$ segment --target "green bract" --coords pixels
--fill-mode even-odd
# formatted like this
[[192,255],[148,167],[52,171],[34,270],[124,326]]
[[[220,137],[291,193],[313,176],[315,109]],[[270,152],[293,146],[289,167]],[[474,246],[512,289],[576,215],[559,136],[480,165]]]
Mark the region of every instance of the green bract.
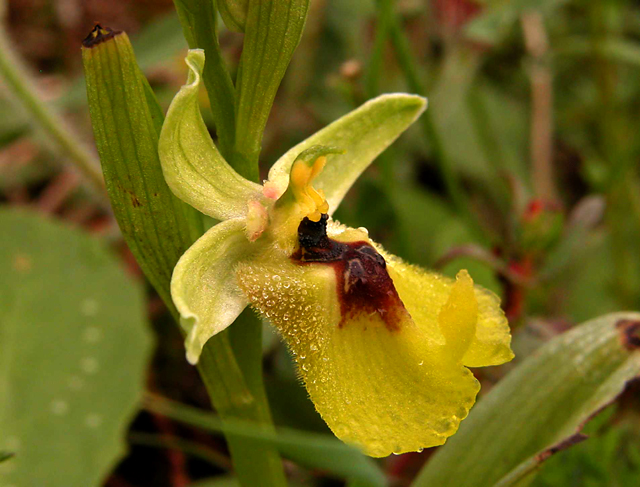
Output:
[[480,386],[467,367],[499,364],[511,359],[509,328],[496,296],[476,286],[466,270],[454,280],[409,265],[386,253],[368,237],[366,230],[345,227],[329,218],[360,173],[426,109],[426,99],[414,95],[390,94],[373,99],[291,149],[275,163],[262,187],[241,177],[221,156],[207,132],[198,107],[198,91],[205,58],[202,50],[191,50],[188,55],[189,77],[170,107],[159,141],[160,160],[168,184],[176,195],[205,214],[223,221],[204,234],[180,259],[172,276],[171,293],[186,332],[187,359],[196,364],[207,340],[231,324],[249,303],[277,327],[297,362],[299,372],[319,413],[337,436],[376,457],[439,445],[455,432],[473,404]]

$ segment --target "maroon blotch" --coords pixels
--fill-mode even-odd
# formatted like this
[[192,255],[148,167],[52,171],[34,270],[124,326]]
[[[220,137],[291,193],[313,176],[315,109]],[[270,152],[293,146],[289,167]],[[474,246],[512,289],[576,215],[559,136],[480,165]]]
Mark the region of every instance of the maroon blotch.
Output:
[[408,314],[387,271],[385,259],[369,243],[362,241],[344,243],[328,238],[326,231],[328,215],[323,214],[319,222],[314,222],[305,217],[298,229],[299,250],[291,257],[300,264],[321,264],[330,265],[334,270],[337,281],[337,291],[341,309],[341,320],[339,327],[343,326],[347,319],[362,313],[369,315],[376,314],[382,319],[389,331],[396,331],[400,329],[402,320],[407,318]]

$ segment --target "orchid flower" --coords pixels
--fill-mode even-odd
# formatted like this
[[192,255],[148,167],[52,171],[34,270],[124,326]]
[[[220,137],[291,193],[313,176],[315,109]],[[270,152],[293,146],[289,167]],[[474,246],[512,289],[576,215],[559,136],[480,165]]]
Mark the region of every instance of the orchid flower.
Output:
[[300,376],[315,407],[337,437],[362,449],[368,455],[379,457],[443,444],[456,430],[473,405],[480,385],[468,368],[495,365],[512,360],[508,323],[494,294],[474,284],[467,271],[460,271],[455,280],[411,265],[385,252],[362,228],[348,228],[330,218],[355,180],[426,108],[426,99],[408,94],[389,94],[373,99],[289,150],[273,165],[263,186],[244,179],[223,159],[209,135],[199,110],[198,98],[205,52],[192,49],[187,56],[188,80],[173,100],[160,135],[159,150],[164,176],[174,194],[203,213],[219,221],[186,251],[173,271],[171,293],[186,333],[187,360],[195,365],[207,340],[231,324],[249,304],[279,330],[296,362]]

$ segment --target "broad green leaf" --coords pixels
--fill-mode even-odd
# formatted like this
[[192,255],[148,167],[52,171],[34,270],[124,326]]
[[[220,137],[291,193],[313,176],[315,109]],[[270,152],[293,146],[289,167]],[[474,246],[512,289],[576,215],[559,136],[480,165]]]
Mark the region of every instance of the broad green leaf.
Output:
[[99,486],[117,461],[126,451],[123,435],[136,410],[143,390],[152,341],[145,318],[145,303],[141,287],[133,284],[105,245],[83,233],[28,212],[3,209],[0,213],[0,376],[0,449],[15,452],[13,460],[0,464],[0,484],[4,486],[90,487]]
[[237,82],[236,127],[235,155],[233,163],[237,170],[249,178],[254,180],[258,178],[258,161],[263,133],[278,88],[301,37],[307,15],[309,0],[249,0],[245,30],[245,36]]
[[346,152],[330,157],[322,172],[314,180],[314,187],[323,190],[330,207],[330,213],[334,212],[353,183],[378,155],[399,137],[426,109],[427,100],[419,96],[404,94],[387,94],[368,101],[360,107],[337,120],[286,152],[272,167],[269,173],[269,184],[273,186],[279,196],[287,189],[292,164],[301,152],[315,145],[333,146]]
[[186,60],[189,70],[188,80],[174,99],[169,109],[160,137],[158,149],[165,179],[175,195],[202,212],[219,220],[246,217],[248,201],[262,198],[262,190],[261,186],[246,179],[233,170],[220,154],[214,144],[202,119],[198,103],[198,96],[205,59],[204,50],[190,50]]
[[219,433],[224,431],[250,439],[256,443],[276,446],[284,456],[308,468],[323,470],[340,477],[358,479],[368,486],[374,487],[387,485],[384,476],[373,460],[365,456],[357,450],[327,435],[286,428],[278,428],[276,433],[266,431],[247,421],[232,420],[224,421],[212,414],[184,405],[149,395],[145,401],[145,407],[151,411],[197,427]]
[[173,0],[183,28],[183,32],[190,49],[195,49],[199,48],[205,50],[207,62],[204,67],[203,77],[205,86],[208,94],[221,152],[228,159],[234,146],[235,134],[235,91],[234,86],[223,59],[218,39],[216,16],[216,0]]
[[236,285],[235,267],[239,259],[250,253],[250,244],[244,233],[245,222],[241,218],[218,223],[200,238],[181,258],[175,268],[171,284],[172,297],[181,317],[181,324],[187,333],[186,343],[187,357],[191,364],[197,363],[205,343],[212,337],[232,324],[248,304],[248,300]]
[[580,432],[585,423],[622,393],[627,383],[640,375],[640,313],[614,313],[589,321],[552,340],[526,359],[486,395],[471,412],[454,437],[432,457],[415,482],[413,487],[432,486],[446,487],[511,486],[531,475],[544,460],[552,454],[586,438]]
[[223,20],[228,28],[239,32],[243,32],[245,27],[249,0],[218,0],[218,9]]
[[137,66],[131,46],[125,33],[118,34],[82,49],[91,118],[95,137],[110,198],[115,215],[125,239],[145,274],[166,303],[170,303],[169,286],[172,270],[179,258],[197,236],[192,229],[197,215],[195,211],[173,196],[163,177],[157,151],[157,146],[162,120],[162,113],[146,81]]

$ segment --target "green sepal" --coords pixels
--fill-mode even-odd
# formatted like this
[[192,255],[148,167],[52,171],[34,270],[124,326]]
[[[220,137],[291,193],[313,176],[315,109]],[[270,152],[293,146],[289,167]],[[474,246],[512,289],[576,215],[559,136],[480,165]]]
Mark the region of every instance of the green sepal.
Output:
[[98,37],[82,48],[82,52],[91,120],[108,192],[116,219],[127,243],[146,276],[166,303],[171,303],[169,292],[171,272],[179,258],[201,232],[200,218],[196,211],[175,197],[164,180],[157,149],[162,120],[162,112],[146,80],[137,65],[132,47],[125,32],[115,33],[103,28],[109,35]]
[[199,49],[189,51],[186,60],[189,70],[187,84],[182,87],[170,105],[161,133],[158,148],[163,171],[167,183],[176,196],[205,214],[219,220],[246,217],[248,201],[262,199],[262,187],[242,177],[222,157],[210,136],[201,114],[199,106],[199,92],[205,60],[204,50]]
[[263,133],[278,88],[302,35],[310,0],[249,0],[245,30],[246,31],[237,82],[236,135],[233,165],[241,173],[254,180],[258,178],[258,161]]
[[280,196],[287,190],[291,168],[294,162],[304,151],[317,145],[329,145],[339,147],[345,151],[341,154],[337,154],[330,158],[323,170],[314,181],[314,188],[323,190],[332,214],[336,210],[344,196],[359,176],[381,152],[385,149],[421,115],[427,106],[427,99],[415,95],[401,94],[386,94],[371,100],[321,130],[288,151],[273,165],[269,173],[269,181]]

